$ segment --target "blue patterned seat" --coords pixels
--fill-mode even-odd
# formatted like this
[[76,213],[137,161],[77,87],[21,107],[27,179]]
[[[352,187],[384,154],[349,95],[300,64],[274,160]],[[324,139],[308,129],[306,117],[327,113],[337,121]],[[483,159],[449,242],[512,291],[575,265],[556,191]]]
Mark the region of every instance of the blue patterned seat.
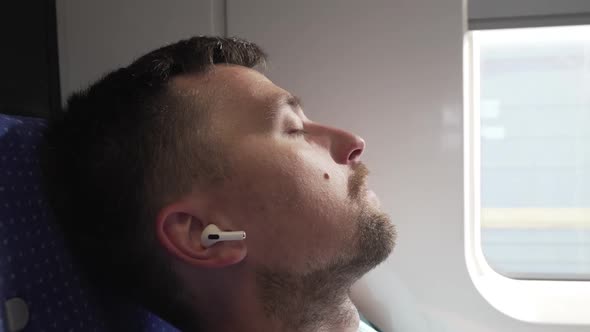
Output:
[[13,332],[8,327],[18,325],[17,315],[5,306],[5,302],[13,303],[17,298],[25,302],[28,314],[23,331],[41,332],[88,331],[101,331],[173,332],[177,330],[153,314],[129,304],[123,304],[117,301],[99,300],[73,265],[60,234],[52,223],[52,217],[41,191],[38,151],[45,123],[42,119],[0,115],[0,332]]

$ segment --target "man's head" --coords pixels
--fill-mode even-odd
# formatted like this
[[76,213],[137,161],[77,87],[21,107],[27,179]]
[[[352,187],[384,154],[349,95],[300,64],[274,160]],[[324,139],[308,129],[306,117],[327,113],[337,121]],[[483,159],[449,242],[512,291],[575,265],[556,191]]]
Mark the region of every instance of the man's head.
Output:
[[[287,321],[293,308],[285,298],[289,293],[300,294],[301,303],[310,303],[315,298],[328,304],[336,297],[344,296],[352,283],[387,257],[394,245],[395,233],[388,217],[380,211],[376,197],[364,185],[368,169],[359,161],[366,144],[361,138],[348,132],[313,122],[305,116],[298,99],[252,68],[265,62],[265,55],[256,45],[239,39],[196,37],[153,51],[127,67],[109,74],[86,90],[71,96],[65,115],[48,131],[47,167],[53,204],[70,241],[91,273],[103,277],[111,275],[111,284],[116,284],[151,307],[188,306],[204,287],[193,283],[252,279],[254,292],[267,314]],[[209,223],[223,230],[244,230],[248,237],[245,241],[219,243],[209,248],[200,245],[200,234]],[[170,319],[183,319],[191,311],[185,308],[175,312],[187,311]],[[293,320],[292,326],[310,323]]]

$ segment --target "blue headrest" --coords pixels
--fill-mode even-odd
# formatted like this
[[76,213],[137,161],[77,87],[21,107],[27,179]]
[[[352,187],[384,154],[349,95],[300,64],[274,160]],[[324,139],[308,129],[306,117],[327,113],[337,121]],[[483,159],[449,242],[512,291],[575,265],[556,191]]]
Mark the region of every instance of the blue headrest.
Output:
[[25,331],[61,332],[66,331],[101,331],[174,332],[179,331],[150,312],[130,304],[98,299],[72,263],[60,233],[53,224],[51,214],[41,191],[39,152],[45,121],[41,119],[0,115],[0,332],[10,332],[9,325],[14,327],[26,321]]

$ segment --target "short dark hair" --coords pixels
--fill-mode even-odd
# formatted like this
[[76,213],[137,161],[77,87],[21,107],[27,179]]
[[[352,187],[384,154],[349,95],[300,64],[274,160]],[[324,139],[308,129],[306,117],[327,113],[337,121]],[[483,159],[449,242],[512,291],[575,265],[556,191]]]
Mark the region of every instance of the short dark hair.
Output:
[[267,56],[256,44],[237,38],[195,37],[160,48],[141,57],[130,65],[109,73],[86,89],[72,94],[63,113],[48,126],[43,157],[43,168],[50,202],[55,212],[57,222],[65,234],[66,241],[87,274],[99,286],[122,292],[169,319],[180,319],[177,313],[183,304],[177,295],[179,286],[163,249],[157,246],[154,223],[156,214],[161,207],[190,190],[195,183],[202,183],[224,175],[218,156],[222,154],[215,145],[207,144],[207,102],[188,102],[171,89],[171,79],[180,75],[206,72],[216,64],[232,64],[252,68],[265,62]]

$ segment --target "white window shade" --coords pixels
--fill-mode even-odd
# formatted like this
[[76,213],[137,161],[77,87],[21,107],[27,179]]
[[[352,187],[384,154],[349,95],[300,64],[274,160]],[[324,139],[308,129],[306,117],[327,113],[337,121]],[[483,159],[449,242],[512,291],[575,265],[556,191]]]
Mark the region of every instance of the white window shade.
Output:
[[468,0],[469,26],[469,30],[474,30],[508,28],[529,27],[573,25],[581,25],[590,24],[590,0]]

